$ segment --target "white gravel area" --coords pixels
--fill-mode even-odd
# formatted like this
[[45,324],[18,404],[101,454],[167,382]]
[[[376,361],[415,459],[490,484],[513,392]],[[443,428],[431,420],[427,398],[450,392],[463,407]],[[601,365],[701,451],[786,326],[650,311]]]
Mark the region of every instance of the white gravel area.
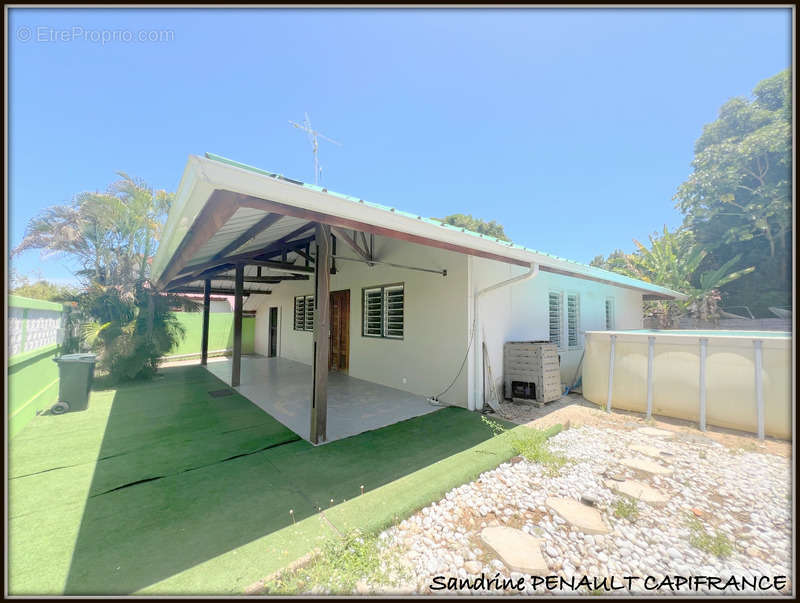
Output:
[[[733,451],[705,437],[685,437],[662,440],[646,436],[638,431],[585,426],[563,431],[550,440],[550,447],[571,459],[557,476],[549,476],[540,465],[523,460],[508,462],[451,491],[445,497],[380,535],[388,550],[398,546],[416,584],[409,588],[428,595],[435,576],[466,578],[478,576],[518,578],[522,575],[510,571],[480,540],[480,529],[496,524],[519,528],[543,541],[541,548],[551,574],[565,577],[653,576],[659,581],[666,576],[718,576],[725,582],[732,577],[792,576],[791,459],[761,452]],[[565,522],[547,507],[544,500],[551,496],[578,498],[591,495],[613,531],[607,535],[585,535]],[[608,474],[641,480],[671,498],[662,508],[639,502],[636,520],[614,517],[613,506],[620,497],[604,485]],[[670,454],[660,462],[675,469],[671,476],[649,476],[627,469],[618,461],[629,456],[648,458],[627,448],[634,444],[654,446]],[[724,533],[734,548],[725,559],[690,545],[692,516],[697,518],[709,533]],[[634,594],[670,594],[669,590],[646,590],[641,580],[630,588]],[[701,589],[699,593],[736,594],[735,590]],[[486,594],[498,591],[465,589],[461,593]],[[542,593],[528,586],[526,594]],[[776,594],[750,591],[737,594]],[[380,586],[371,584],[373,591],[380,592]],[[791,583],[781,593],[791,593]]]

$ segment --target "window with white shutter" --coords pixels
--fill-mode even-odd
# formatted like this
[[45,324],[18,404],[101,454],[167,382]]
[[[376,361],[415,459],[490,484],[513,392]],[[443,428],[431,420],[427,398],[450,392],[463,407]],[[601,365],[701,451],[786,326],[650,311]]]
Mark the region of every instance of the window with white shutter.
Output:
[[384,288],[384,307],[385,323],[384,336],[391,338],[403,338],[404,332],[404,289],[403,285],[397,285],[395,286],[389,286]]
[[549,339],[550,343],[556,344],[557,347],[561,348],[562,316],[562,298],[560,292],[550,292],[548,308],[549,312]]
[[379,288],[363,289],[363,336],[372,337],[382,337],[383,329],[383,314],[382,289],[378,287]]
[[305,330],[305,296],[299,296],[294,298],[294,330]]
[[314,317],[314,296],[298,296],[294,298],[294,330],[305,331],[313,331]]
[[614,330],[615,328],[614,298],[607,298],[605,301],[605,326],[606,330]]
[[404,335],[404,285],[402,284],[387,285],[368,288],[363,289],[362,302],[362,335],[368,337],[402,339]]
[[313,331],[314,325],[314,320],[315,300],[314,296],[306,296],[306,309],[305,330],[309,331]]
[[568,342],[568,347],[577,347],[580,345],[579,334],[579,315],[580,311],[579,304],[579,298],[578,294],[567,294],[567,320]]

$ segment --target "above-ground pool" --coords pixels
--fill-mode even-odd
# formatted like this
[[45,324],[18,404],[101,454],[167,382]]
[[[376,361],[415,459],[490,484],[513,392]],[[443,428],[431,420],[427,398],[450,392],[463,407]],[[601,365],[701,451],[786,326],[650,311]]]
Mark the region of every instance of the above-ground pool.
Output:
[[776,331],[635,330],[631,331],[587,331],[582,377],[583,397],[601,406],[615,408],[697,421],[702,427],[713,425],[787,439],[791,438],[791,333]]

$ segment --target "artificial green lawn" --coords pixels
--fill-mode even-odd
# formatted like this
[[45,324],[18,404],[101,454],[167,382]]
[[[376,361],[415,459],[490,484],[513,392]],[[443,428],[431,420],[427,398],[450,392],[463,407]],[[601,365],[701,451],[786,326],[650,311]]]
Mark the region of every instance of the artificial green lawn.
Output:
[[[225,388],[224,384],[200,367],[165,368],[155,381],[93,392],[88,411],[37,417],[11,442],[9,461],[9,536],[8,569],[10,594],[235,594],[326,540],[355,526],[367,531],[378,529],[434,500],[453,487],[502,462],[513,454],[506,440],[494,438],[476,413],[450,408],[319,447],[311,446],[238,394],[214,399],[207,392]],[[368,493],[359,495],[362,483]],[[295,525],[288,510],[294,509]]]

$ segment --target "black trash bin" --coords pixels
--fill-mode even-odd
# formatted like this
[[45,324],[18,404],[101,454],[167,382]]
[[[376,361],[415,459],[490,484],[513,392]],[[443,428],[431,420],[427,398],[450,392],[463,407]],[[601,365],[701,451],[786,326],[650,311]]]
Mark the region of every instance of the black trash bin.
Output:
[[68,411],[77,411],[87,409],[90,389],[93,381],[96,358],[96,354],[83,353],[63,355],[53,360],[59,364],[59,401],[51,407],[51,413],[56,414],[62,414]]

